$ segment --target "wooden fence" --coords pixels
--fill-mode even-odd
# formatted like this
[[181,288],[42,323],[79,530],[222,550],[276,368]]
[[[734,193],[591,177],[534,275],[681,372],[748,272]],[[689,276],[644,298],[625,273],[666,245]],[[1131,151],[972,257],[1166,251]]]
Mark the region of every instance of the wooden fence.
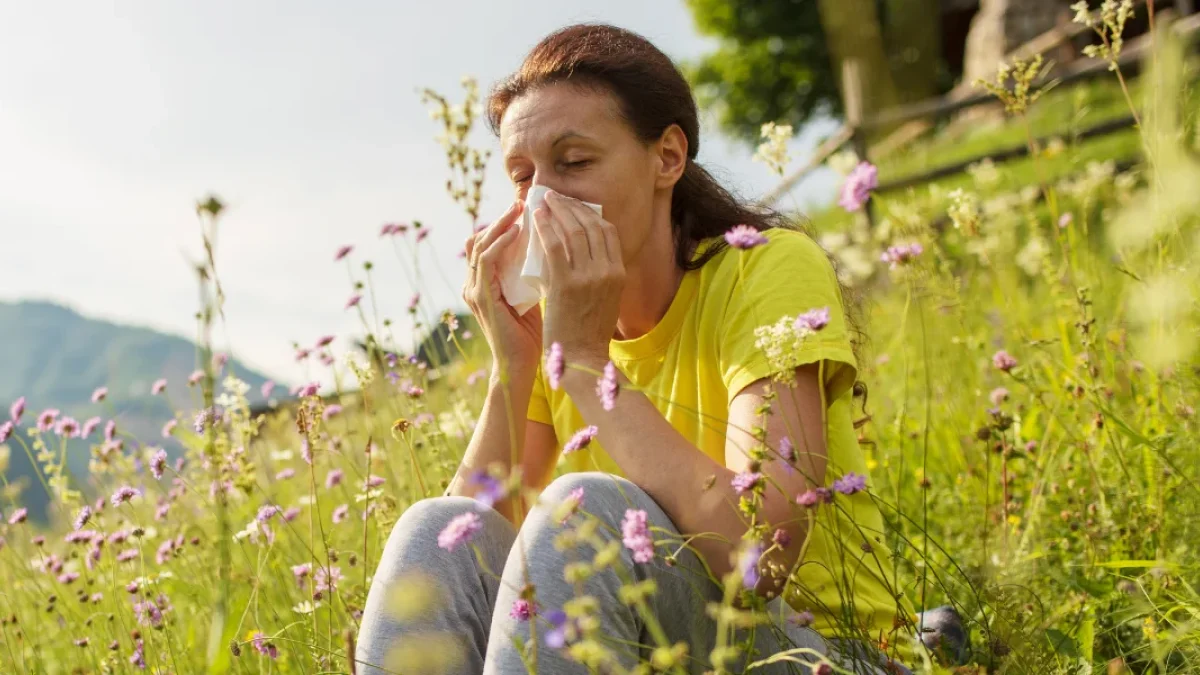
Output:
[[[946,95],[907,105],[892,108],[870,117],[863,116],[861,109],[861,86],[856,63],[849,61],[843,67],[843,89],[845,93],[845,124],[819,146],[804,165],[786,177],[759,201],[763,205],[772,206],[836,153],[849,145],[860,160],[869,161],[873,153],[876,157],[884,155],[913,140],[933,126],[935,122],[967,109],[998,103],[992,94],[979,92],[969,83],[962,83]],[[906,188],[960,173],[973,164],[989,159],[997,163],[1029,155],[1029,144],[1021,144],[958,161],[880,184],[877,193]],[[1011,52],[1006,59],[1027,58],[1054,48],[1090,29],[1081,24],[1071,23],[1048,31]],[[1054,78],[1041,78],[1034,85],[1039,88],[1093,79],[1109,73],[1109,62],[1096,59],[1083,59],[1063,68]],[[1152,45],[1151,36],[1147,34],[1126,42],[1117,62],[1123,75],[1136,75]],[[1097,124],[1078,133],[1077,138],[1095,138],[1135,126],[1135,118],[1131,115]],[[1172,30],[1193,47],[1200,32],[1200,14],[1194,14],[1172,23]],[[868,147],[867,136],[882,129],[894,129],[887,137]],[[873,213],[868,202],[867,215],[873,222]],[[1162,11],[1161,18],[1168,19],[1170,14]]]

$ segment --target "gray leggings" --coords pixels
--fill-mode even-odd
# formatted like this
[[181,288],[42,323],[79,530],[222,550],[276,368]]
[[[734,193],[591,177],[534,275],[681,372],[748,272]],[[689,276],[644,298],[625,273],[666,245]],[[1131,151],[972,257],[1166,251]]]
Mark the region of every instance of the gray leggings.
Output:
[[[509,614],[523,587],[534,584],[538,609],[544,614],[585,593],[599,601],[600,634],[625,669],[648,657],[655,644],[642,618],[618,597],[622,582],[610,566],[582,583],[582,592],[564,580],[563,568],[572,561],[591,560],[592,550],[587,545],[575,552],[556,550],[553,539],[564,530],[551,513],[576,487],[585,490],[582,511],[599,518],[601,537],[618,539],[626,509],[644,509],[655,544],[655,558],[649,564],[634,563],[630,551],[622,547],[618,563],[638,581],[653,579],[658,590],[647,600],[670,644],[682,641],[688,645],[688,673],[704,673],[716,638],[716,625],[706,612],[707,604],[721,601],[721,592],[691,550],[680,550],[681,537],[670,519],[644,491],[625,479],[602,473],[576,473],[563,476],[547,487],[517,533],[507,519],[467,497],[436,497],[417,502],[402,515],[391,533],[374,576],[362,619],[356,654],[358,673],[385,673],[389,650],[428,643],[429,633],[453,635],[461,647],[453,673],[507,675],[529,672],[512,638],[525,642],[530,636],[530,623],[512,618]],[[756,656],[740,656],[729,670],[740,673],[748,663],[789,649],[804,648],[811,651],[793,655],[796,662],[816,663],[815,653],[843,662],[839,654],[869,651],[842,642],[840,652],[816,632],[786,620],[796,613],[778,598],[769,603],[773,624],[753,629]],[[417,616],[398,619],[388,606],[409,573],[422,572],[441,582],[442,597]],[[585,673],[589,670],[543,642],[550,625],[536,616],[538,637],[537,672],[558,675]],[[470,510],[477,511],[483,525],[468,544],[447,552],[438,546],[438,536],[451,519]],[[811,673],[810,665],[783,662],[754,669],[762,673]],[[858,673],[885,673],[875,665],[843,664]],[[404,675],[424,670],[410,660]],[[674,566],[663,563],[669,553],[677,557]]]

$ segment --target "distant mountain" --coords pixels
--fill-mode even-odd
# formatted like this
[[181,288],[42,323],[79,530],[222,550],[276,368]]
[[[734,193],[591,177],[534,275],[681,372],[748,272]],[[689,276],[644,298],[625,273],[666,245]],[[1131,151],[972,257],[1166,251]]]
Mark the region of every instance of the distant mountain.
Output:
[[[21,395],[28,399],[22,429],[27,428],[44,408],[57,408],[81,421],[93,415],[115,419],[120,429],[148,444],[161,443],[160,429],[174,409],[194,410],[199,407],[199,392],[185,383],[197,366],[197,347],[188,340],[147,329],[88,318],[66,307],[47,302],[25,301],[0,305],[0,422],[8,420],[8,406]],[[44,514],[47,498],[23,450],[10,440],[10,460],[6,476],[9,482],[22,481],[26,485],[19,501],[35,515]],[[225,368],[250,385],[251,404],[261,402],[260,388],[267,378],[232,360]],[[70,468],[77,477],[86,474],[87,452],[71,453]],[[149,395],[153,381],[166,377],[168,384],[166,397]],[[99,404],[90,403],[93,391],[102,386],[108,389],[107,399]],[[0,509],[7,513],[12,504],[0,501]]]

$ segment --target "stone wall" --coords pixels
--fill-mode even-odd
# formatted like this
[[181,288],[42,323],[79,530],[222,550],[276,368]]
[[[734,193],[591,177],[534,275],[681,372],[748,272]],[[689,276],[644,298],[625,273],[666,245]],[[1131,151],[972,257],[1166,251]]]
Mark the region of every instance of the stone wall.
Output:
[[991,78],[1005,55],[1022,44],[1052,28],[1061,20],[1070,20],[1069,0],[981,0],[979,10],[973,20],[967,37],[966,46],[963,82],[972,82],[977,78]]

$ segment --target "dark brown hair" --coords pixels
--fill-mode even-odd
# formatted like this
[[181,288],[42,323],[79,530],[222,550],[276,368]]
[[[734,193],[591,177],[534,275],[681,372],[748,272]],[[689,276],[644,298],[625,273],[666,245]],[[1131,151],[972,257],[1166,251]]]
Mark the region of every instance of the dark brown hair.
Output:
[[680,126],[688,142],[688,158],[684,172],[674,188],[671,211],[677,262],[684,270],[699,268],[726,245],[722,238],[695,260],[689,259],[696,243],[711,237],[718,237],[737,224],[747,224],[760,230],[790,226],[787,220],[774,210],[753,208],[736,198],[695,161],[700,145],[698,111],[690,86],[673,62],[647,39],[630,31],[605,24],[577,24],[558,30],[537,43],[516,72],[492,88],[487,103],[487,122],[497,136],[505,110],[516,98],[541,86],[565,81],[614,94],[624,118],[643,143],[658,140],[672,123]]
[[[655,142],[672,123],[680,126],[688,142],[687,165],[672,194],[671,216],[677,264],[686,271],[699,268],[728,245],[721,236],[735,225],[746,224],[760,230],[775,228],[806,230],[772,209],[746,204],[724,187],[695,161],[700,146],[698,113],[691,87],[671,59],[645,38],[633,32],[606,24],[575,24],[549,34],[532,49],[516,72],[495,85],[488,96],[486,115],[489,126],[498,137],[503,114],[515,99],[539,87],[562,82],[613,94],[626,121],[643,143]],[[856,352],[864,336],[856,329],[857,297],[846,287],[841,288],[849,330],[856,334]],[[691,258],[696,244],[708,238],[716,238],[700,257]],[[865,394],[856,384],[856,393]]]

